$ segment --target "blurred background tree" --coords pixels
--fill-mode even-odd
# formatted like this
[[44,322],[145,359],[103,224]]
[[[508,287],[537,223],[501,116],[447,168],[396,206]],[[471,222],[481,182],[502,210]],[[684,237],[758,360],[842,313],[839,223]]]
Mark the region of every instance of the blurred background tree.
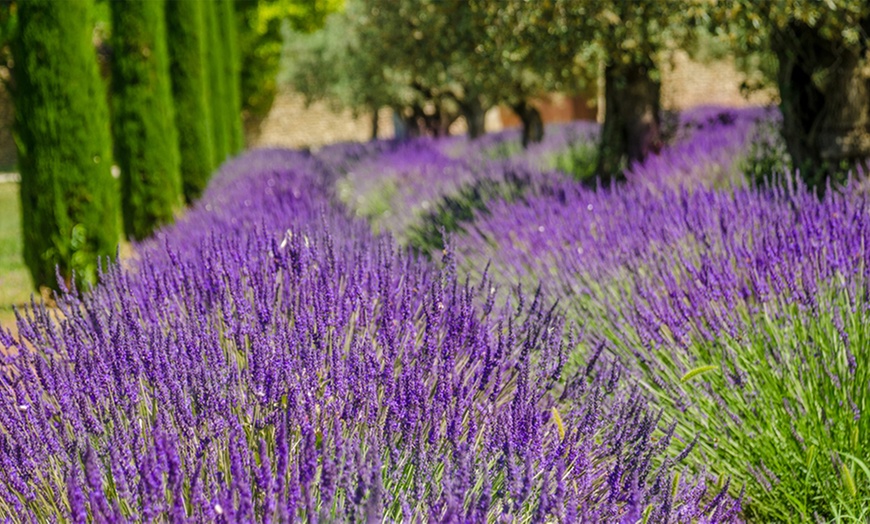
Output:
[[[369,61],[382,64],[386,81],[404,87],[397,92],[404,95],[393,107],[404,119],[411,134],[447,135],[449,127],[464,111],[476,107],[481,114],[483,105],[487,105],[483,99],[482,87],[469,72],[469,58],[478,39],[469,3],[458,0],[366,0],[366,10],[356,20],[360,52],[372,53]],[[478,136],[484,130],[473,121],[469,127],[472,136]]]
[[91,0],[30,0],[17,4],[7,2],[2,6],[3,33],[11,44],[12,78],[9,84],[16,110],[15,129],[21,179],[20,191],[24,242],[24,258],[36,286],[58,287],[56,273],[68,284],[76,277],[78,283],[95,281],[98,258],[114,255],[119,237],[118,194],[110,171],[112,163],[109,118],[105,88],[100,78],[92,39],[93,5]]
[[866,169],[870,155],[870,3],[859,0],[827,0],[823,2],[805,2],[798,0],[734,0],[716,5],[713,20],[718,34],[726,39],[734,52],[742,55],[769,54],[775,57],[774,80],[778,88],[783,119],[782,133],[794,166],[808,183],[821,187],[833,176],[843,173],[857,164],[863,164]]
[[[238,29],[238,44],[240,67],[240,88],[241,106],[246,135],[253,138],[258,134],[260,125],[272,106],[277,92],[277,81],[284,44],[284,27],[303,33],[311,33],[323,27],[329,14],[340,11],[344,6],[344,0],[234,0]],[[336,34],[338,44],[344,35]]]
[[[388,82],[386,69],[380,61],[379,53],[371,52],[361,44],[361,26],[356,22],[367,15],[366,7],[362,2],[351,0],[345,3],[344,9],[327,17],[321,30],[309,33],[286,27],[280,81],[290,84],[294,90],[303,95],[307,104],[322,100],[335,109],[349,109],[355,116],[382,107],[395,107],[401,113],[401,106],[413,98],[413,92],[401,84]],[[372,128],[372,138],[376,138],[375,119]]]
[[544,131],[541,115],[532,100],[551,92],[573,93],[586,88],[590,82],[594,83],[596,69],[581,62],[576,41],[570,38],[573,28],[564,27],[566,20],[559,18],[563,6],[553,2],[527,2],[511,0],[501,3],[495,3],[484,0],[472,0],[476,20],[474,29],[477,34],[472,71],[485,86],[492,99],[511,108],[523,123],[522,142],[524,146],[542,140]]
[[178,135],[175,125],[166,39],[164,0],[111,0],[112,28],[112,67],[111,92],[113,112],[113,132],[118,163],[121,175],[121,196],[125,233],[129,239],[143,239],[151,235],[156,228],[172,221],[181,206],[182,186],[181,180]]
[[208,67],[206,51],[207,37],[205,22],[205,3],[196,1],[171,1],[166,3],[167,40],[170,59],[170,75],[172,82],[176,126],[179,140],[181,178],[184,197],[188,203],[193,202],[205,188],[213,167],[212,130],[207,93]]
[[[615,0],[555,0],[556,38],[565,42],[562,47],[564,59],[578,61],[588,67],[601,67],[604,85],[604,118],[599,145],[597,173],[605,181],[621,177],[624,169],[630,164],[641,161],[661,148],[663,141],[661,125],[661,67],[662,53],[667,50],[687,46],[697,33],[692,28],[707,18],[708,5],[702,0],[641,0],[630,2]],[[562,67],[570,67],[570,61]]]
[[[285,32],[286,44],[280,81],[290,83],[296,91],[303,95],[307,104],[322,101],[327,102],[334,110],[349,108],[356,117],[363,111],[372,111],[381,107],[397,105],[404,97],[399,86],[388,83],[385,74],[385,70],[375,54],[365,52],[360,46],[359,29],[353,21],[364,14],[361,2],[348,1],[344,11],[327,17],[322,29],[311,33],[303,33],[287,27]],[[376,119],[373,119],[371,138],[377,138]]]
[[443,135],[459,115],[463,116],[470,136],[474,138],[484,133],[484,114],[497,103],[512,107],[524,123],[524,144],[541,140],[544,124],[531,100],[554,90],[572,90],[585,85],[588,80],[577,68],[569,68],[573,74],[564,73],[566,51],[555,55],[566,43],[548,37],[553,17],[551,3],[415,0],[356,0],[347,2],[345,10],[328,18],[323,30],[313,34],[294,32],[288,35],[284,79],[310,101],[324,100],[359,113],[388,105],[399,116],[408,135]]

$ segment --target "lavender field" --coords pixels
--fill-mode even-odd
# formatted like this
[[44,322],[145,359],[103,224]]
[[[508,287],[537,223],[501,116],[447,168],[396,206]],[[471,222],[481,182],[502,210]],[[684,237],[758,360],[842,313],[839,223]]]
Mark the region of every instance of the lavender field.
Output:
[[135,256],[101,267],[100,284],[88,291],[66,289],[51,307],[36,303],[17,312],[16,325],[0,327],[3,393],[0,403],[0,513],[11,522],[285,522],[290,520],[376,522],[865,522],[870,515],[870,423],[864,413],[870,406],[870,200],[860,176],[819,196],[791,178],[774,132],[780,115],[767,109],[702,108],[681,115],[674,138],[660,154],[629,168],[622,183],[600,188],[591,180],[598,129],[588,122],[549,128],[544,142],[523,150],[514,131],[479,138],[422,139],[332,145],[313,153],[284,150],[250,150],[223,165],[202,197],[183,218],[135,247]]

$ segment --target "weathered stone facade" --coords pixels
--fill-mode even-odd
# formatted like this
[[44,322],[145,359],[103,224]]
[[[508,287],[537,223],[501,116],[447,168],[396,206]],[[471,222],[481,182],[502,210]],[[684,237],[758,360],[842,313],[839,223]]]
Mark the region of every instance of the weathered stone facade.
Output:
[[[270,113],[262,122],[259,135],[251,145],[255,147],[288,147],[292,148],[313,147],[344,141],[364,141],[371,139],[372,119],[371,114],[355,116],[349,111],[335,111],[325,103],[319,102],[306,107],[304,97],[286,88],[279,91]],[[378,136],[384,138],[393,137],[392,112],[385,109],[378,112]]]
[[771,91],[753,93],[747,98],[740,93],[740,85],[746,80],[745,75],[736,68],[733,59],[728,58],[707,62],[694,61],[683,51],[675,51],[667,62],[662,72],[662,103],[664,108],[676,110],[684,109],[700,105],[717,105],[737,107],[751,105],[765,105],[777,102],[776,93]]

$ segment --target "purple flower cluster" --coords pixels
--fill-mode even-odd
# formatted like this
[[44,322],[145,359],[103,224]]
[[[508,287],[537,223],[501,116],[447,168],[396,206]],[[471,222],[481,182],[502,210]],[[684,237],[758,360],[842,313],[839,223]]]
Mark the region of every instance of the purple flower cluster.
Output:
[[331,173],[342,176],[347,174],[354,166],[363,161],[386,153],[402,146],[404,142],[397,140],[374,140],[366,142],[345,142],[326,145],[317,150],[316,156],[325,169]]
[[455,238],[453,244],[471,270],[491,262],[490,269],[504,282],[529,282],[538,277],[549,296],[582,297],[596,294],[606,282],[630,283],[634,307],[621,308],[619,317],[656,317],[655,323],[637,325],[648,336],[659,340],[662,327],[679,338],[692,331],[711,341],[724,332],[734,333],[744,310],[756,311],[771,303],[796,304],[816,309],[819,287],[834,284],[845,287],[852,298],[868,292],[858,285],[870,278],[870,224],[866,219],[867,191],[856,184],[831,192],[822,201],[804,187],[737,188],[729,191],[699,188],[693,190],[637,185],[594,191],[569,182],[524,199],[522,203],[493,202],[487,215],[478,216],[467,236]]
[[493,159],[502,159],[509,158],[515,161],[520,161],[542,169],[553,167],[550,163],[552,157],[563,153],[567,150],[580,144],[593,144],[597,139],[600,125],[591,121],[574,121],[567,123],[547,124],[543,141],[530,144],[528,148],[523,148],[521,142],[521,133],[519,128],[512,128],[498,132],[488,134],[473,140],[463,137],[451,138],[443,142],[441,149],[452,157],[456,158],[472,156],[476,158]]
[[440,139],[422,138],[398,145],[382,155],[371,157],[348,170],[348,175],[339,185],[340,198],[359,215],[369,219],[376,230],[389,231],[402,239],[412,225],[419,223],[422,217],[435,210],[444,198],[459,193],[462,188],[483,184],[491,185],[520,184],[524,186],[545,185],[565,177],[552,171],[560,167],[559,156],[571,152],[571,148],[583,147],[591,148],[597,135],[598,125],[590,121],[548,126],[544,141],[524,150],[520,146],[518,130],[509,130],[492,134],[470,142],[463,137],[449,137]]
[[4,351],[0,408],[0,513],[15,521],[86,521],[265,522],[295,520],[486,521],[508,516],[533,521],[634,522],[731,522],[738,518],[740,499],[727,496],[728,484],[714,485],[679,464],[694,451],[695,441],[674,436],[676,425],[649,410],[636,388],[622,378],[624,369],[599,352],[568,375],[568,351],[584,339],[570,331],[541,294],[504,298],[487,277],[473,282],[459,277],[449,253],[440,267],[397,249],[388,237],[378,237],[331,199],[338,165],[354,166],[354,159],[325,162],[307,154],[273,150],[253,152],[226,165],[197,206],[175,225],[137,248],[137,259],[103,270],[100,286],[84,294],[74,290],[57,298],[56,309],[36,304],[20,313],[17,336],[0,328],[0,349]]
[[680,114],[678,127],[674,143],[659,154],[631,167],[626,173],[626,178],[632,182],[649,184],[653,186],[670,185],[674,187],[699,184],[709,187],[723,187],[744,185],[746,179],[742,169],[744,163],[752,153],[752,141],[757,138],[756,128],[763,123],[779,123],[780,116],[773,108],[755,107],[740,109],[724,108],[713,106],[703,106]]
[[[701,434],[698,444],[703,465],[748,485],[748,514],[764,521],[833,518],[844,507],[860,515],[869,494],[862,466],[869,445],[870,419],[863,414],[870,399],[867,387],[870,371],[867,341],[870,287],[870,228],[867,190],[860,177],[820,199],[814,192],[786,178],[771,186],[716,189],[705,173],[710,161],[728,170],[732,152],[745,148],[749,129],[739,142],[727,138],[734,123],[720,123],[718,116],[645,166],[635,166],[626,185],[595,191],[570,182],[547,186],[519,201],[492,202],[452,244],[463,267],[473,272],[485,266],[496,282],[539,286],[587,330],[587,351],[602,344],[648,389],[653,401],[679,420],[678,435]],[[707,125],[724,133],[720,146],[705,131]],[[696,173],[693,162],[704,168]]]

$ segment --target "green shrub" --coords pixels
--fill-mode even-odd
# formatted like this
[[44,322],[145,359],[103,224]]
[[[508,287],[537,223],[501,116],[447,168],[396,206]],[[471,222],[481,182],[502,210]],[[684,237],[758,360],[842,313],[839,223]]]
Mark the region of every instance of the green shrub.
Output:
[[494,199],[515,200],[522,197],[532,181],[526,176],[506,171],[503,181],[483,178],[462,186],[457,193],[445,195],[438,201],[433,210],[425,213],[408,231],[408,243],[416,250],[426,255],[444,250],[444,233],[463,232],[478,212],[487,213],[487,204]]
[[71,281],[74,272],[79,282],[94,282],[98,258],[113,255],[117,248],[119,233],[117,187],[111,176],[111,145],[108,110],[104,87],[99,76],[96,54],[91,39],[93,5],[90,0],[30,0],[19,4],[19,24],[11,45],[15,59],[12,94],[16,112],[15,127],[21,182],[22,223],[24,235],[24,258],[36,286],[57,286],[55,267],[64,280]]
[[113,127],[118,163],[121,170],[122,205],[125,231],[129,238],[140,239],[147,237],[159,226],[172,221],[181,204],[181,182],[178,137],[175,125],[169,71],[163,0],[113,0],[111,4],[113,53],[112,72]]
[[209,109],[206,93],[207,74],[206,61],[206,44],[207,36],[204,15],[204,3],[197,1],[171,1],[166,4],[167,39],[175,110],[175,123],[178,131],[183,192],[187,202],[191,202],[199,196],[207,184],[213,165],[212,139]]
[[565,150],[558,151],[554,153],[550,157],[545,159],[545,163],[544,168],[558,170],[570,175],[575,179],[579,181],[585,181],[590,180],[594,176],[597,163],[597,148],[594,143],[577,142]]
[[793,169],[785,144],[781,136],[780,130],[781,122],[768,120],[759,122],[756,126],[746,155],[740,163],[740,169],[751,183],[761,183],[773,176],[788,173]]
[[213,165],[218,166],[224,162],[231,151],[230,132],[228,125],[227,108],[226,103],[228,86],[223,63],[224,54],[222,40],[221,28],[218,15],[218,1],[208,1],[203,4],[204,15],[207,36],[206,55],[206,60],[208,76],[207,95],[211,119]]

